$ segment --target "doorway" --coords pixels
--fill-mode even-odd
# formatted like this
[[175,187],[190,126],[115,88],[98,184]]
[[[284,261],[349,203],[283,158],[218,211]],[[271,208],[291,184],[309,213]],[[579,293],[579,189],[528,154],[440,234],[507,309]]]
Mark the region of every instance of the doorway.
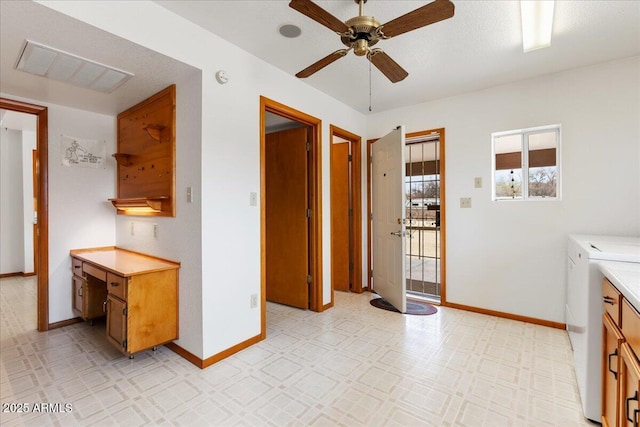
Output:
[[331,172],[331,281],[333,290],[354,292],[359,293],[363,292],[362,279],[362,248],[361,191],[361,137],[331,124],[330,168]]
[[49,329],[48,316],[49,291],[48,286],[49,273],[48,268],[48,111],[45,107],[0,97],[0,109],[30,114],[37,116],[36,135],[35,177],[34,181],[37,222],[34,230],[36,234],[36,243],[34,243],[34,268],[37,268],[37,331],[45,331]]
[[[320,120],[265,97],[260,97],[261,130],[260,151],[261,191],[261,249],[262,336],[266,335],[266,302],[268,297],[275,297],[273,301],[288,304],[290,290],[277,289],[286,281],[278,277],[282,274],[290,275],[295,274],[295,282],[286,284],[295,288],[296,302],[289,305],[320,312],[324,310],[322,294],[321,189]],[[272,114],[297,124],[296,128],[279,132],[277,136],[267,136],[267,117]],[[286,260],[291,256],[295,259],[295,273]],[[295,180],[295,186],[289,188],[286,181]],[[293,243],[286,236],[297,236]],[[291,215],[295,216],[295,223],[287,219]],[[306,252],[300,258],[299,249]],[[274,276],[276,289],[272,289]],[[294,193],[285,194],[289,190]]]
[[[405,134],[405,180],[404,184],[406,200],[405,268],[407,297],[426,299],[433,303],[446,303],[446,273],[445,184],[445,129],[441,128]],[[367,149],[367,169],[368,213],[372,212],[372,199],[371,160],[372,144],[378,139],[368,140]],[[372,290],[372,241],[371,236],[372,228],[371,215],[369,215],[368,228],[368,288]]]

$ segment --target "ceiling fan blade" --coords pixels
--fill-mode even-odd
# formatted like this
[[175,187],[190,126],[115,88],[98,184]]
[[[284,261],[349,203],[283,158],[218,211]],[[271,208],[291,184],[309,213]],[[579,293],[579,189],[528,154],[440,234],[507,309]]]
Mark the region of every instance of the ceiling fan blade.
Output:
[[399,82],[408,76],[408,72],[405,70],[389,56],[386,53],[379,49],[374,49],[368,56],[369,59],[374,66],[379,70],[393,83]]
[[330,29],[338,33],[343,34],[349,31],[349,27],[344,23],[319,6],[314,3],[310,0],[291,0],[289,6],[294,9]]
[[323,58],[301,71],[296,74],[296,77],[301,78],[305,78],[310,76],[325,67],[337,60],[343,57],[348,53],[349,49],[340,49],[330,54]]
[[428,25],[453,17],[455,8],[453,3],[448,0],[435,0],[435,1],[406,14],[392,20],[381,26],[381,32],[385,38],[390,38]]

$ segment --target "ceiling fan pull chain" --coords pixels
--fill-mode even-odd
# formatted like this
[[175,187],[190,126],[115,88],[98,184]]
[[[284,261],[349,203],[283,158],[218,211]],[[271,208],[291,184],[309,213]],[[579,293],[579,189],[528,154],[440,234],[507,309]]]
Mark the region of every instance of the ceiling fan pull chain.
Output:
[[369,112],[373,111],[372,110],[372,108],[371,104],[372,104],[371,100],[372,96],[371,97],[372,92],[371,85],[372,87],[371,80],[371,61],[369,57]]

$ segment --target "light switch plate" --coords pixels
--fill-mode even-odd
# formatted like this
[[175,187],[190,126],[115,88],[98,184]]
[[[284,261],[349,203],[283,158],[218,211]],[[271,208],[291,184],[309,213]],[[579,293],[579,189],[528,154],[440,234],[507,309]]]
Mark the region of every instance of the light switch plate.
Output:
[[482,178],[480,177],[475,177],[474,180],[474,187],[477,188],[482,188]]
[[471,198],[460,198],[460,208],[471,208]]
[[255,192],[250,192],[250,206],[257,206],[257,193]]

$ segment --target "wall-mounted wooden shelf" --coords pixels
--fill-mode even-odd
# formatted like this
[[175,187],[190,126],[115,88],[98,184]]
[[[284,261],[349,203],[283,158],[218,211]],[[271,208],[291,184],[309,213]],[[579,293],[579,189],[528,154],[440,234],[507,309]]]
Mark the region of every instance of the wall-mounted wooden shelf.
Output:
[[113,198],[109,200],[118,211],[123,211],[129,214],[144,215],[151,215],[155,213],[162,212],[163,208],[163,202],[169,201],[171,197],[165,196],[154,196],[156,197],[132,198]]
[[113,155],[117,163],[117,197],[109,199],[117,209],[117,214],[134,215],[175,216],[175,116],[176,94],[175,84],[169,87],[121,113],[117,116],[117,152]]

